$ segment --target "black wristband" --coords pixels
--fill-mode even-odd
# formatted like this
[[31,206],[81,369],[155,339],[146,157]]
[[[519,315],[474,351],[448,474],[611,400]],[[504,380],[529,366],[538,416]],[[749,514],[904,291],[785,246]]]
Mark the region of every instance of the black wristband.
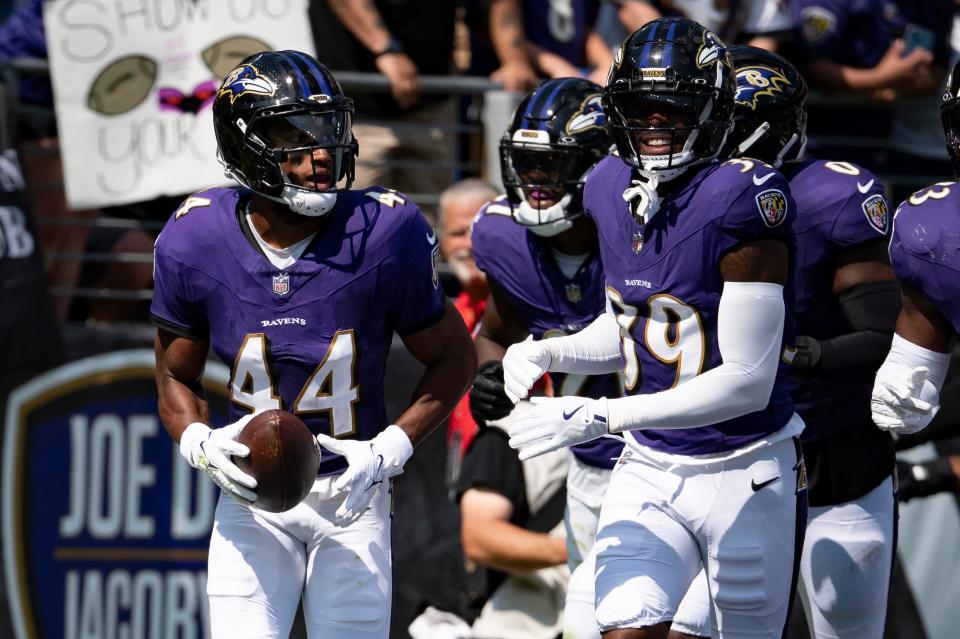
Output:
[[391,36],[385,48],[382,50],[373,54],[374,59],[387,54],[395,54],[404,53],[404,49],[402,43],[392,36]]

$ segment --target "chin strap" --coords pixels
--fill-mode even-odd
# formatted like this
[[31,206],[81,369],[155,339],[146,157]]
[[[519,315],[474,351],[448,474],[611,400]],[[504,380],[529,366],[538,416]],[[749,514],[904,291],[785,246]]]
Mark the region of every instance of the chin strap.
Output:
[[631,179],[632,186],[624,191],[622,197],[628,204],[635,200],[632,210],[633,215],[639,224],[646,224],[658,211],[662,201],[657,191],[659,176],[654,172],[639,174],[639,179]]

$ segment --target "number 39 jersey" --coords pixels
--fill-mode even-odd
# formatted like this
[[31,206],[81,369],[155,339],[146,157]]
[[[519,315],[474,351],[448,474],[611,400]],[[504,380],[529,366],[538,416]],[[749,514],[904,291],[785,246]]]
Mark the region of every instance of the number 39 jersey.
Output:
[[[748,159],[709,164],[692,176],[677,192],[663,199],[657,212],[641,227],[622,195],[631,185],[631,169],[615,155],[604,159],[589,176],[584,191],[585,210],[597,222],[608,297],[619,322],[627,394],[651,394],[674,387],[723,363],[717,340],[717,314],[724,282],[718,266],[723,255],[741,243],[768,238],[782,241],[792,248],[794,243],[791,227],[795,209],[785,177],[771,167]],[[669,453],[689,455],[711,454],[737,449],[782,428],[794,414],[786,365],[782,358],[768,406],[762,410],[716,424],[687,429],[645,429],[631,432],[638,443]],[[785,287],[786,320],[783,343],[793,345],[792,285]]]
[[[443,314],[444,300],[437,281],[438,238],[416,207],[398,193],[377,188],[340,193],[327,223],[296,262],[284,270],[276,268],[252,243],[241,220],[251,193],[240,189],[215,188],[189,197],[171,217],[158,238],[155,249],[155,287],[151,310],[154,322],[166,330],[195,339],[208,339],[216,355],[231,367],[231,420],[257,409],[282,409],[299,415],[314,433],[326,433],[339,438],[370,439],[387,425],[383,393],[384,371],[394,332],[406,336],[434,324]],[[334,473],[346,466],[342,458],[324,450],[320,474]]]
[[[505,195],[483,205],[474,220],[472,230],[472,245],[477,265],[504,291],[528,332],[537,340],[578,332],[592,322],[605,308],[602,267],[598,255],[591,255],[571,278],[567,278],[555,264],[544,241],[526,228],[514,222]],[[588,397],[619,397],[622,393],[617,374],[588,376],[559,373],[550,373],[556,395],[578,395]],[[599,438],[570,448],[583,463],[602,468],[612,468],[623,447],[622,439]]]
[[960,333],[960,184],[951,181],[938,183],[915,193],[900,205],[895,213],[890,248],[892,266],[901,283],[919,290],[952,326],[955,332]]

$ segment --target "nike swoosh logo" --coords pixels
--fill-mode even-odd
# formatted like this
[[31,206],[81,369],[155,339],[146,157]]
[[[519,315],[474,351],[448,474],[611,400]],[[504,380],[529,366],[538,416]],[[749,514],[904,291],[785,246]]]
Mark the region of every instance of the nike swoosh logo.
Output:
[[753,480],[751,480],[751,486],[754,492],[758,491],[764,487],[778,480],[779,476],[770,479],[762,482],[758,484]]
[[760,178],[755,174],[752,176],[753,182],[756,186],[761,186],[777,173],[770,173]]
[[430,245],[434,245],[436,242],[437,238],[436,231],[432,229],[431,233],[426,235],[427,240]]
[[862,194],[866,194],[870,189],[874,183],[874,179],[872,179],[864,185],[863,185],[858,182],[857,185],[858,191]]
[[568,420],[580,410],[585,406],[581,405],[569,413],[564,412],[563,414],[563,418],[564,420]]

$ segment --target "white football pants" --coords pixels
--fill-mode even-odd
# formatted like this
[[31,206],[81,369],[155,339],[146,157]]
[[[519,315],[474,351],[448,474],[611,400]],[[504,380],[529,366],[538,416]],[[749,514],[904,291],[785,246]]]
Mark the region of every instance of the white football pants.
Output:
[[303,503],[284,513],[271,513],[245,506],[222,494],[217,505],[209,552],[207,590],[210,606],[211,636],[215,639],[288,639],[301,596],[309,639],[336,637],[348,639],[387,639],[389,632],[392,578],[390,544],[391,526],[389,484],[381,483],[368,511],[357,521],[343,529],[333,525],[334,513],[347,494],[333,492],[335,476],[318,479]]

